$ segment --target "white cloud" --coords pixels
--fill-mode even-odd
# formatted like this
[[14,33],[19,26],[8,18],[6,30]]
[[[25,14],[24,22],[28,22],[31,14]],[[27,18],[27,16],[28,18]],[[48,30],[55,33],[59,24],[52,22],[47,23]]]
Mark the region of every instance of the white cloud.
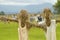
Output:
[[28,5],[28,3],[23,3],[11,2],[3,2],[1,3],[0,4],[1,5]]
[[13,2],[1,2],[0,5],[35,5],[39,3],[25,3]]
[[54,4],[57,0],[0,0],[0,5],[30,5],[41,4],[47,2]]
[[54,4],[58,1],[56,0],[45,0],[48,2]]
[[0,2],[3,1],[5,0],[0,0]]

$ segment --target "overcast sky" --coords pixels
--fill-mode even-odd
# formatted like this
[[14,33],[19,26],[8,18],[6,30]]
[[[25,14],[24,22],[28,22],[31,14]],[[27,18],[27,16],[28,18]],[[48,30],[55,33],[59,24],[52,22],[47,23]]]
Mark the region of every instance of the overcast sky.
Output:
[[58,0],[0,0],[0,5],[33,5],[40,4],[48,2],[49,3],[55,4],[57,1]]

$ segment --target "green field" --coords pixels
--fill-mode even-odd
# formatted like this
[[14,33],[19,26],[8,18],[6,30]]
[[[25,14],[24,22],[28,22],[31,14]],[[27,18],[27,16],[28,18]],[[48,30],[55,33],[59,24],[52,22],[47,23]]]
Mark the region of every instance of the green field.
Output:
[[[0,22],[0,40],[18,40],[18,24],[14,22],[8,23],[10,24],[6,23]],[[37,28],[31,28],[29,31],[29,40],[46,40],[44,33],[45,32],[41,29]],[[57,27],[56,30],[57,28],[56,33],[57,37],[56,35],[57,39],[58,40],[60,40],[60,24],[58,23],[56,27]]]

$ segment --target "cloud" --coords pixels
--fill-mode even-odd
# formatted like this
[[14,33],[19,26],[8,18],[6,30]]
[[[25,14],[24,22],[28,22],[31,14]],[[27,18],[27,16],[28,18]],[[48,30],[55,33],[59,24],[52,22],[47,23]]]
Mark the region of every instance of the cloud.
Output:
[[38,5],[38,3],[25,3],[13,2],[1,2],[0,5]]
[[58,0],[49,0],[51,1],[47,0],[0,0],[0,5],[31,5],[40,4],[48,2],[53,4]]
[[0,0],[0,2],[1,2],[5,0]]

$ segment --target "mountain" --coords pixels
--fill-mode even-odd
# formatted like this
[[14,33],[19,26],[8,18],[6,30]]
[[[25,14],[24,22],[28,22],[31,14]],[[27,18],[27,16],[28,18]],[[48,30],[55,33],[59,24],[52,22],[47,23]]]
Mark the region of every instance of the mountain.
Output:
[[42,3],[44,4],[32,5],[27,5],[23,6],[17,5],[0,5],[0,11],[4,11],[6,13],[17,13],[21,10],[24,9],[29,10],[27,11],[33,13],[34,12],[35,13],[43,11],[44,8],[50,8],[53,12],[53,5],[50,3]]

